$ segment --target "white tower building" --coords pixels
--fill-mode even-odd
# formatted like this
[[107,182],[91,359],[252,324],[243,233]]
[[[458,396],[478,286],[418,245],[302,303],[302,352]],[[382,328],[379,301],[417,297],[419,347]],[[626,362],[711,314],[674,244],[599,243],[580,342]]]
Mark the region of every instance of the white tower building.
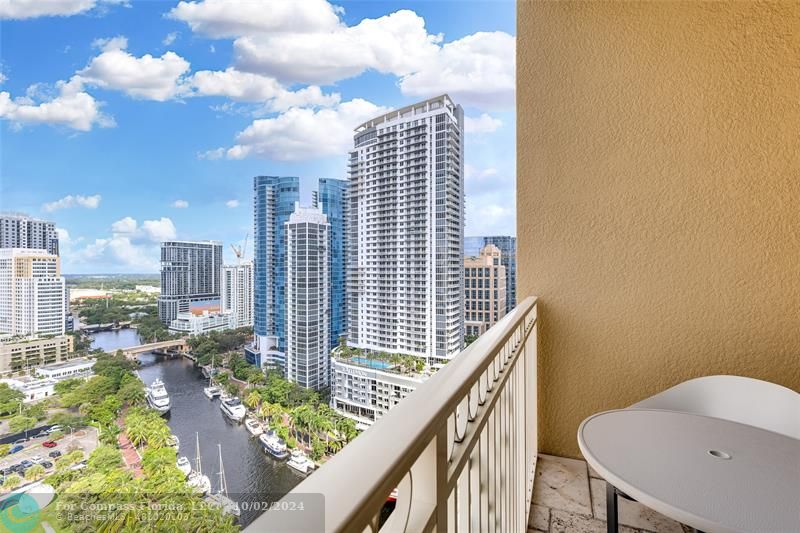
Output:
[[287,334],[286,373],[287,379],[307,388],[319,389],[328,386],[330,379],[330,298],[329,275],[329,244],[330,226],[325,215],[320,210],[313,208],[301,208],[297,204],[286,225],[287,250],[286,304],[287,312]]
[[28,249],[6,248],[0,250],[0,334],[23,335],[63,335],[65,331],[65,279],[61,277],[59,256],[48,253],[45,249]]
[[348,344],[361,349],[421,356],[431,363],[443,362],[455,356],[463,347],[464,330],[463,311],[463,230],[464,225],[463,132],[463,110],[445,94],[377,117],[358,126],[354,138],[354,149],[350,155],[350,181],[347,230],[348,254],[347,274]]
[[230,328],[253,327],[253,312],[254,308],[253,287],[253,265],[250,261],[235,265],[223,265],[221,276],[221,313],[230,313]]

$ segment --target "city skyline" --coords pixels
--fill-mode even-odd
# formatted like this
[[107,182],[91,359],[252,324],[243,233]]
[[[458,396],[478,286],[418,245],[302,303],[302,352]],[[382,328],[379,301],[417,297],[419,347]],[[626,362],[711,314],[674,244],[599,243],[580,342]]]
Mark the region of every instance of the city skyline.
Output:
[[[391,1],[372,4],[337,2],[343,10],[322,2],[286,3],[296,16],[255,17],[249,26],[246,20],[226,20],[210,1],[186,3],[132,3],[128,8],[104,2],[87,12],[58,16],[2,11],[5,45],[0,74],[0,118],[5,152],[1,174],[2,211],[18,211],[57,222],[64,274],[157,273],[159,242],[171,239],[211,239],[238,244],[252,228],[252,175],[299,175],[302,204],[307,205],[319,179],[345,179],[353,127],[365,118],[446,92],[465,107],[467,133],[466,186],[466,235],[514,235],[514,157],[505,157],[514,145],[514,4],[510,2],[468,3],[454,11],[437,3],[413,4],[413,12]],[[292,52],[292,62],[279,64],[265,60],[262,51],[298,44],[294,19],[303,21],[305,35],[357,36],[371,54],[358,54],[343,44],[326,68]],[[451,76],[430,76],[430,66],[447,60]],[[317,40],[308,38],[303,51],[312,57]],[[119,76],[125,68],[139,73],[136,81]],[[48,145],[48,158],[41,157],[37,147]],[[85,110],[95,113],[87,123],[80,118]],[[277,37],[265,38],[267,25]],[[226,249],[225,263],[235,262]],[[67,117],[55,112],[67,106]]]

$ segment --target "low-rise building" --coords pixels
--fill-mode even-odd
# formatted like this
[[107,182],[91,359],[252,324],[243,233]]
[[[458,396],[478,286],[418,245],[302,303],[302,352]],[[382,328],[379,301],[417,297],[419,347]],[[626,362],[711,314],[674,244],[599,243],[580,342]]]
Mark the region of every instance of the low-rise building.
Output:
[[68,379],[88,377],[93,375],[93,367],[95,363],[95,359],[81,358],[76,358],[71,360],[41,367],[35,369],[34,373],[37,377],[53,379],[57,381]]
[[26,337],[14,337],[8,336],[0,339],[0,374],[20,371],[28,368],[63,362],[67,360],[73,352],[74,348],[72,336],[61,335],[52,337],[40,337],[36,336]]
[[57,382],[56,380],[47,378],[43,379],[32,379],[28,377],[16,379],[0,379],[0,383],[5,383],[11,388],[24,394],[23,403],[30,403],[39,401],[54,395],[54,387]]
[[358,429],[366,429],[414,390],[430,376],[430,370],[417,371],[404,369],[403,365],[394,363],[384,358],[376,358],[365,355],[359,356],[343,357],[340,348],[336,348],[331,357],[332,374],[331,379],[331,406],[342,414],[356,421]]
[[169,332],[183,335],[197,335],[207,333],[213,331],[220,331],[232,328],[231,314],[227,313],[213,313],[205,310],[201,313],[185,312],[178,313],[177,318],[171,321],[169,328]]

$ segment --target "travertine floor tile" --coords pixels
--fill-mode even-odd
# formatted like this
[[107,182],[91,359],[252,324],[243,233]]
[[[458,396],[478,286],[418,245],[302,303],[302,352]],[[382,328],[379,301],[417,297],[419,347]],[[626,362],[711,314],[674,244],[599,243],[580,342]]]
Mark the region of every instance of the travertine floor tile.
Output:
[[536,504],[532,504],[529,516],[528,528],[532,530],[547,532],[549,529],[550,509]]
[[[607,526],[604,521],[592,518],[579,514],[556,510],[551,511],[550,529],[549,533],[607,533]],[[640,533],[635,529],[624,526],[619,526],[620,533]]]
[[[630,501],[624,498],[618,497],[619,523],[636,528],[659,533],[683,533],[683,528],[679,523],[658,513],[639,503]],[[606,520],[606,483],[599,479],[590,479],[593,513],[594,517],[602,520]]]
[[534,484],[533,503],[556,510],[560,510],[592,516],[590,498],[588,473],[586,463],[582,461],[545,455],[540,455],[537,464],[536,476]]

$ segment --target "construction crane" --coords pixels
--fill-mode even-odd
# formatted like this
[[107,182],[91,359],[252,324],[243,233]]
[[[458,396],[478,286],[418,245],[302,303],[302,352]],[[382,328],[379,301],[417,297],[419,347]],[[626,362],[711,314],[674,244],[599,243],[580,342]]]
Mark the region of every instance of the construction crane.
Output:
[[233,251],[237,258],[237,264],[241,264],[242,259],[246,254],[246,250],[249,233],[247,233],[244,241],[244,245],[240,246],[233,244],[230,245]]

